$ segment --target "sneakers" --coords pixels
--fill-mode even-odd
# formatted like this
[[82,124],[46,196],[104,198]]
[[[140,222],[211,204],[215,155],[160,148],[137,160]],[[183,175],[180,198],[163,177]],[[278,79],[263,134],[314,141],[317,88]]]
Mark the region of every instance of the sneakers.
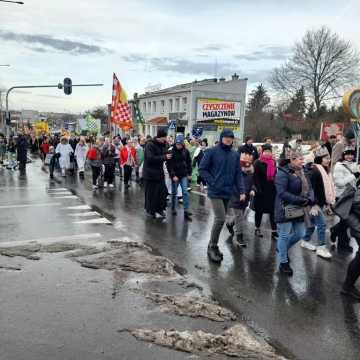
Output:
[[309,242],[307,241],[301,240],[300,245],[301,247],[311,251],[316,251],[317,249],[317,247]]
[[321,246],[318,246],[316,250],[316,255],[320,257],[325,259],[329,259],[332,258],[332,255],[326,247],[325,245]]
[[360,292],[357,288],[353,286],[353,287],[348,288],[344,286],[340,292],[343,295],[348,296],[354,298],[352,299],[360,300]]
[[280,263],[279,269],[280,273],[285,274],[283,275],[291,276],[293,275],[293,271],[289,264],[289,262],[285,262],[287,263]]
[[108,186],[108,182],[104,182],[104,187],[107,187]]
[[244,242],[244,238],[243,234],[238,234],[233,240],[233,245],[235,246],[242,247],[246,247],[247,245],[245,241]]
[[93,190],[97,190],[98,188],[98,186],[97,185],[93,185],[92,188]]
[[234,224],[232,223],[226,223],[226,226],[229,232],[233,237],[234,234],[234,228],[233,230]]
[[114,184],[109,184],[109,188],[114,188]]
[[223,256],[221,252],[220,252],[218,247],[217,246],[215,247],[209,247],[207,253],[209,258],[212,262],[220,264],[222,262],[223,258]]
[[263,233],[262,235],[260,228],[256,228],[255,231],[255,236],[261,238],[263,237]]

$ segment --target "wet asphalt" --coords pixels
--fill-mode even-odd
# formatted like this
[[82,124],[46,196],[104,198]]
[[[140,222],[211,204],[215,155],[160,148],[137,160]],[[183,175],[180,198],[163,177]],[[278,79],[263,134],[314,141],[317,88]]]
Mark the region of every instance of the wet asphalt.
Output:
[[[150,245],[157,252],[175,262],[179,272],[194,280],[223,305],[236,312],[243,321],[289,358],[304,359],[359,359],[360,304],[342,297],[339,292],[350,256],[335,252],[331,261],[320,259],[315,254],[296,246],[290,252],[294,274],[293,278],[284,278],[278,274],[275,253],[276,243],[271,240],[268,223],[264,222],[265,238],[255,239],[251,213],[247,226],[248,248],[234,250],[228,241],[228,233],[224,228],[219,245],[224,253],[224,260],[221,266],[210,264],[205,254],[213,216],[207,198],[198,191],[191,194],[191,209],[194,214],[192,223],[184,222],[180,204],[177,217],[172,217],[169,212],[166,221],[148,219],[143,210],[143,191],[135,182],[127,191],[117,178],[116,188],[91,191],[90,175],[83,181],[71,177],[50,181],[47,174],[41,171],[39,161],[28,165],[27,179],[19,179],[18,173],[0,169],[0,242],[53,238],[81,234],[100,234],[102,239],[109,240],[124,237]],[[116,359],[186,359],[189,355],[138,342],[130,336],[113,331],[136,324],[160,326],[173,325],[173,319],[159,313],[140,311],[148,306],[141,297],[115,286],[114,275],[104,270],[90,271],[57,255],[41,255],[41,261],[34,262],[18,258],[0,259],[12,265],[19,265],[24,269],[20,272],[12,271],[0,272],[0,341],[2,348],[0,359],[46,359],[51,352],[53,359]],[[177,327],[212,329],[219,327],[205,321],[182,319],[176,319]],[[68,214],[83,211],[68,208],[83,205],[91,207],[86,211],[99,213],[94,216],[100,223],[83,223],[89,218]],[[50,189],[60,189],[58,194]]]

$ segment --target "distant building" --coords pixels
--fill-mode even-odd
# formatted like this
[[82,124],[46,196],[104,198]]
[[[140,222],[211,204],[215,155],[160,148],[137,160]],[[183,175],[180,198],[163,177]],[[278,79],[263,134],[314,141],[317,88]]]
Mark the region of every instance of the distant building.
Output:
[[239,79],[238,75],[234,74],[230,80],[222,79],[208,79],[180,85],[152,92],[148,92],[138,96],[139,108],[145,120],[145,133],[155,136],[158,128],[166,128],[175,133],[180,132],[185,134],[192,133],[195,128],[202,128],[203,135],[211,139],[215,139],[220,131],[225,127],[233,128],[239,138],[243,138],[246,94],[247,79]]

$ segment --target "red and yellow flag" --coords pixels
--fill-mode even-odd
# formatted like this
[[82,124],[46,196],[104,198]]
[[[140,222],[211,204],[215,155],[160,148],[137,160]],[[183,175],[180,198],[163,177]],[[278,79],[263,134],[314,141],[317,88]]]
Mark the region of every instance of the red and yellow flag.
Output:
[[118,126],[122,129],[126,131],[133,128],[133,122],[131,116],[130,109],[127,98],[126,94],[114,72],[113,77],[113,92],[112,97],[111,118],[111,122]]

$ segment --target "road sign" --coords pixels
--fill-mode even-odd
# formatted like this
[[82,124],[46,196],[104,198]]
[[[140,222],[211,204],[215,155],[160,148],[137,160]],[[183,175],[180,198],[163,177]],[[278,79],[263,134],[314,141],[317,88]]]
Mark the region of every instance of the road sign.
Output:
[[175,130],[176,128],[176,120],[171,120],[169,124],[169,130]]

